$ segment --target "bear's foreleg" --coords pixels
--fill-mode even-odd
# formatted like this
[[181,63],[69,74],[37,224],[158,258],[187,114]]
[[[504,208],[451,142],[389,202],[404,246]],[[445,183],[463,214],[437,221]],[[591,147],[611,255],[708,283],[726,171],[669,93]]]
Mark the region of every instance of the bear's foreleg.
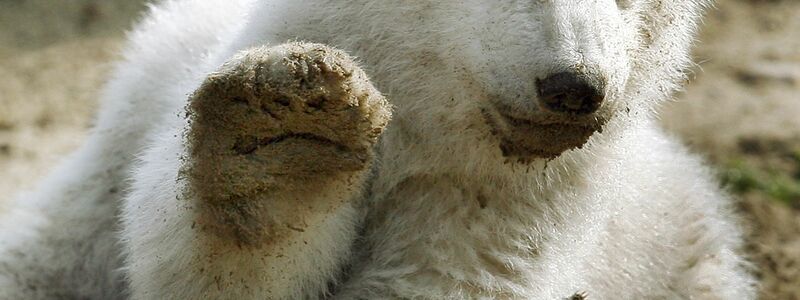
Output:
[[390,118],[390,106],[354,62],[343,52],[318,44],[291,43],[278,46],[250,49],[234,57],[217,72],[207,77],[201,87],[190,96],[184,129],[163,133],[143,157],[124,211],[124,236],[128,251],[127,264],[133,297],[137,299],[292,299],[315,297],[324,292],[348,258],[359,216],[358,205],[373,157],[373,146]]

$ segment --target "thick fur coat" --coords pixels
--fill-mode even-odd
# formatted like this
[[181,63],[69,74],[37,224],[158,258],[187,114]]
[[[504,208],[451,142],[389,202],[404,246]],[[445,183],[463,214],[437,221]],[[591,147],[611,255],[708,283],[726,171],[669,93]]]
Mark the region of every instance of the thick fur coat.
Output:
[[[0,299],[296,299],[325,297],[339,299],[562,299],[587,294],[590,299],[754,299],[754,282],[737,251],[742,241],[728,200],[705,165],[657,127],[655,111],[681,85],[699,18],[707,4],[705,0],[497,0],[435,0],[386,1],[364,0],[166,0],[154,6],[131,34],[123,57],[105,90],[103,106],[89,140],[32,192],[24,195],[0,219]],[[562,121],[536,104],[541,79],[558,72],[587,73],[602,79],[605,100],[590,116]]]

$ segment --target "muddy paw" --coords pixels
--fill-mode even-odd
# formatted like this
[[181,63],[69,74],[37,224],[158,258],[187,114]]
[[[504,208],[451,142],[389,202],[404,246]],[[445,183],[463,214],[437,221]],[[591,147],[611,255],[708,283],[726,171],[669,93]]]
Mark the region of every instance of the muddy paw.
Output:
[[190,122],[187,138],[189,145],[189,156],[186,163],[193,189],[205,202],[212,202],[227,215],[249,215],[255,208],[236,199],[258,198],[262,194],[284,190],[293,193],[318,188],[327,182],[344,180],[367,169],[372,159],[372,148],[390,118],[390,106],[377,90],[373,87],[364,73],[344,52],[320,44],[291,43],[273,47],[255,48],[239,54],[208,78],[191,97],[187,112]]

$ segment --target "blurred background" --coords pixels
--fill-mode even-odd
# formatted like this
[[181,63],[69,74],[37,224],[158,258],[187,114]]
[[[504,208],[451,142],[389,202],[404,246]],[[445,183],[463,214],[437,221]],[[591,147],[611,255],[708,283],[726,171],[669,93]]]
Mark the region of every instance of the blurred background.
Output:
[[[747,253],[753,261],[762,284],[761,299],[800,299],[800,0],[718,0],[716,7],[709,12],[694,52],[696,65],[692,70],[686,89],[675,96],[676,100],[663,108],[661,118],[666,129],[681,137],[695,152],[705,156],[715,166],[724,185],[735,195],[747,234]],[[30,188],[62,158],[83,141],[97,108],[98,91],[105,81],[124,41],[125,32],[146,7],[144,0],[0,0],[0,179],[0,210],[17,192]]]

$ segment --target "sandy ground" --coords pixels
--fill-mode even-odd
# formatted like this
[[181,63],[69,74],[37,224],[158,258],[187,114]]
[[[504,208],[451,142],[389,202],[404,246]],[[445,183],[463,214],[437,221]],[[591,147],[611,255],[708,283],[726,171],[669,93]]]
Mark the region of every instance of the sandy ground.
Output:
[[0,95],[0,179],[0,207],[20,191],[33,187],[37,180],[47,173],[62,157],[80,145],[90,126],[97,106],[98,89],[105,82],[120,49],[124,32],[144,8],[144,0],[110,1],[76,0],[53,1],[49,0],[0,0]]
[[663,111],[662,118],[664,126],[679,135],[697,152],[707,155],[737,194],[748,231],[748,250],[762,280],[761,299],[800,299],[800,85],[800,0],[721,0],[707,18],[695,55],[697,66],[685,91]]
[[[681,137],[697,152],[707,156],[736,195],[748,230],[748,250],[762,280],[761,299],[800,299],[800,116],[800,9],[800,0],[720,0],[716,9],[709,14],[695,54],[697,63],[686,90],[676,96],[677,100],[663,108],[662,119],[665,127]],[[30,188],[56,163],[81,143],[91,125],[97,106],[98,89],[105,81],[123,41],[122,32],[144,6],[142,0],[95,1],[91,0],[26,0],[0,1],[0,143],[0,207],[16,194]]]

